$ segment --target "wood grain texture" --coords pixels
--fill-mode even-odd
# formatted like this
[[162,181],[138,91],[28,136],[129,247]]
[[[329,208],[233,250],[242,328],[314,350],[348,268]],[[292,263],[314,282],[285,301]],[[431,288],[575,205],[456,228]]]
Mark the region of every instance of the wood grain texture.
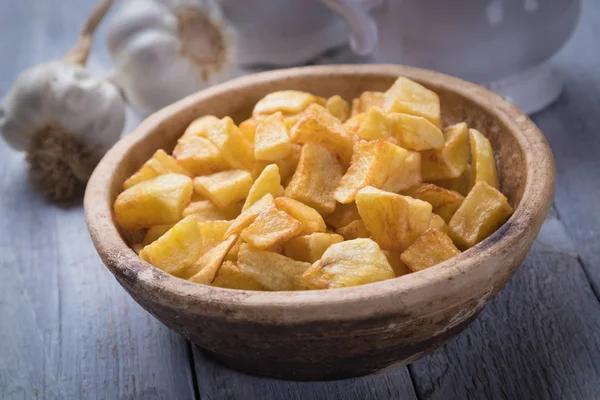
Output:
[[326,382],[294,382],[265,378],[253,377],[227,368],[216,362],[202,352],[198,347],[194,347],[194,354],[200,398],[204,400],[252,400],[275,399],[301,400],[312,399],[344,400],[375,399],[383,400],[388,399],[417,399],[406,367],[397,368],[392,371],[365,377],[346,380]]
[[409,367],[417,387],[419,398],[424,399],[596,399],[600,394],[600,305],[594,295],[588,281],[561,223],[551,215],[543,228],[539,238],[521,267],[504,289],[488,305],[468,330],[437,352],[414,363]]
[[533,120],[537,123],[546,136],[554,153],[557,167],[557,188],[555,198],[556,206],[569,234],[576,243],[583,264],[594,286],[596,294],[600,294],[600,213],[598,209],[600,194],[600,76],[598,70],[600,63],[600,53],[595,51],[600,33],[600,2],[593,0],[583,1],[580,23],[570,41],[554,60],[554,64],[558,67],[565,81],[564,93],[554,105],[534,116]]
[[[81,206],[63,209],[45,203],[29,188],[23,156],[0,145],[0,298],[0,399],[182,399],[195,398],[189,360],[192,354],[186,341],[167,329],[138,306],[122,289],[102,264],[90,241],[85,225]],[[85,16],[94,4],[95,0],[69,1],[24,0],[0,3],[0,50],[12,58],[0,64],[0,85],[2,93],[6,92],[20,70],[46,60],[61,57],[75,42],[76,35]],[[106,72],[108,55],[96,49],[90,61],[93,69]]]

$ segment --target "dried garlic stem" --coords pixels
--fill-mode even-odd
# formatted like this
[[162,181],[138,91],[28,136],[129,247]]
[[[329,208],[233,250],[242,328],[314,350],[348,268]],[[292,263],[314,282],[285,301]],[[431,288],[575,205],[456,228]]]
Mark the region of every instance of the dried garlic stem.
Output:
[[94,32],[112,5],[115,0],[101,0],[101,1],[92,12],[88,18],[78,38],[78,42],[65,56],[65,60],[72,63],[82,66],[84,66],[88,57],[92,43]]

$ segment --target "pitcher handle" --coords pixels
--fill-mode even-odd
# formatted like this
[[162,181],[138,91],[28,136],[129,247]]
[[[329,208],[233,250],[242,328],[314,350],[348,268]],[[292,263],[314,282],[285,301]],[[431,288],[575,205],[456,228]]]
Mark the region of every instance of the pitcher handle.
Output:
[[378,39],[377,26],[369,11],[372,8],[381,4],[384,0],[322,0],[323,3],[333,11],[339,14],[346,22],[350,31],[350,45],[353,51],[360,55],[367,55],[371,53],[377,44]]

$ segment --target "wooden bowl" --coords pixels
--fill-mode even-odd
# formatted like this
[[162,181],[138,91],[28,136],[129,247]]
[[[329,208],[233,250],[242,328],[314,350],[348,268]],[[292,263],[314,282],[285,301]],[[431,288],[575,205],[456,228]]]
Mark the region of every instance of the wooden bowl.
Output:
[[[387,367],[409,363],[434,350],[466,328],[493,295],[499,291],[520,265],[537,234],[551,205],[555,183],[555,172],[552,154],[542,134],[520,110],[501,97],[479,86],[440,73],[394,65],[337,65],[288,69],[247,76],[201,91],[155,113],[109,151],[97,167],[88,184],[85,199],[85,212],[90,235],[103,261],[120,283],[140,305],[165,324],[204,349],[226,365],[248,373],[288,379],[308,380],[344,378],[374,373]],[[501,186],[515,210],[511,218],[493,235],[464,253],[434,267],[399,278],[350,288],[299,292],[258,292],[224,289],[191,283],[167,274],[140,259],[123,239],[115,223],[112,205],[125,179],[135,171],[158,149],[172,150],[177,139],[192,120],[203,115],[232,116],[238,123],[250,115],[253,104],[269,92],[287,89],[305,90],[325,97],[338,94],[349,100],[367,90],[384,91],[400,74],[421,83],[440,94],[444,125],[466,120],[469,126],[480,130],[490,139],[495,152]]]

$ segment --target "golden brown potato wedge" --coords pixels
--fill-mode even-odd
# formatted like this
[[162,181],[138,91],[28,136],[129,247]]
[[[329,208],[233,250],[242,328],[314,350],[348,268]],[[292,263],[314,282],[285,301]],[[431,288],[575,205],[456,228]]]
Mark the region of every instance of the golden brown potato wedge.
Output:
[[407,78],[403,77],[399,77],[391,87],[384,93],[383,108],[387,113],[394,112],[403,113],[417,116],[421,116],[427,119],[437,127],[441,127],[440,110],[440,103],[438,95],[434,92]]
[[421,151],[435,149],[440,149],[444,147],[444,137],[442,131],[434,124],[424,117],[401,113],[389,113],[387,117],[391,134],[398,142],[401,147],[410,150]]
[[266,195],[247,209],[245,210],[234,220],[229,228],[224,235],[224,239],[233,234],[239,234],[255,220],[257,216],[261,213],[275,208],[274,197],[270,194],[266,194]]
[[253,171],[254,157],[254,152],[251,144],[241,132],[230,117],[225,117],[217,122],[213,123],[206,129],[205,134],[208,140],[212,142],[217,148],[222,156],[233,169],[239,169],[249,171]]
[[257,122],[254,141],[254,156],[256,160],[270,161],[274,161],[285,158],[291,153],[293,145],[288,134],[288,130],[284,123],[284,120],[281,112],[277,112],[267,116],[260,117]]
[[310,289],[325,289],[346,287],[375,282],[396,277],[393,270],[377,243],[369,239],[355,239],[331,245],[324,253],[320,260],[316,262],[303,273],[302,280]]
[[441,231],[434,229],[430,229],[422,235],[407,249],[401,255],[401,261],[413,272],[419,271],[431,267],[455,256],[460,253],[449,236]]
[[320,259],[327,248],[333,244],[341,242],[345,239],[341,235],[321,232],[316,232],[311,234],[295,237],[284,244],[284,255],[298,261],[301,261],[313,263]]
[[498,189],[499,185],[496,167],[493,153],[490,141],[478,131],[474,129],[469,129],[472,162],[471,163],[472,168],[471,173],[471,186],[473,186],[480,181],[484,181],[494,188]]
[[399,277],[408,274],[412,272],[401,260],[401,253],[393,251],[386,250],[382,250],[394,272],[396,277]]
[[314,232],[324,232],[326,229],[326,224],[321,215],[313,208],[291,198],[285,197],[280,197],[275,199],[275,204],[278,209],[285,212],[302,223],[303,227],[301,234],[304,235],[308,235]]
[[347,101],[345,101],[340,95],[336,95],[327,99],[326,105],[325,106],[330,113],[339,120],[343,123],[349,118],[350,112],[350,107]]
[[364,140],[386,140],[391,136],[390,125],[390,120],[380,107],[372,107],[367,110],[364,118],[356,131],[357,136]]
[[342,236],[346,240],[351,240],[359,238],[369,238],[370,234],[366,227],[364,223],[361,219],[359,219],[348,223],[348,224],[337,229],[336,228],[336,232]]
[[405,194],[414,198],[425,201],[431,204],[433,208],[433,212],[442,217],[444,221],[449,222],[452,216],[463,202],[464,198],[460,193],[442,188],[434,184],[422,184],[408,190]]
[[253,204],[267,194],[270,194],[276,197],[283,195],[284,190],[281,184],[281,179],[278,166],[274,164],[269,165],[263,170],[250,189],[243,206],[242,210],[246,210]]
[[506,198],[502,193],[484,181],[478,181],[465,199],[448,224],[450,235],[457,247],[463,250],[467,249],[473,246],[489,236],[494,232],[506,221],[513,211]]
[[330,225],[334,228],[340,228],[347,225],[352,222],[360,219],[359,213],[355,203],[351,203],[347,204],[337,204],[334,212],[330,214],[325,217],[325,222]]
[[288,116],[298,114],[304,111],[309,105],[318,101],[317,97],[309,93],[295,90],[286,90],[269,93],[255,104],[253,111],[253,116],[273,114],[280,111],[284,116]]
[[164,225],[156,225],[149,228],[144,236],[141,244],[144,246],[150,244],[159,238],[174,226],[174,224],[168,224]]
[[300,234],[303,228],[303,224],[283,211],[274,208],[260,213],[248,227],[242,231],[241,238],[246,242],[259,249],[266,250],[282,244]]
[[357,98],[353,100],[352,107],[352,116],[361,113],[365,112],[372,107],[376,107],[383,108],[384,98],[385,94],[383,92],[369,91],[365,91]]
[[127,189],[118,195],[114,205],[115,218],[120,226],[126,230],[133,231],[143,228],[149,228],[156,225],[174,224],[181,219],[182,213],[190,202],[192,191],[192,181],[188,176],[179,174],[165,174],[139,183]]
[[240,213],[243,205],[241,202],[233,203],[223,209],[219,209],[211,200],[201,200],[199,201],[191,202],[184,210],[182,215],[185,217],[189,215],[194,215],[198,221],[225,220],[231,220],[236,218]]
[[155,177],[169,173],[175,173],[189,176],[190,172],[177,162],[174,158],[170,156],[163,150],[159,149],[154,154],[140,169],[124,182],[123,187],[127,189],[140,182],[155,178]]
[[173,151],[173,156],[178,162],[195,176],[211,174],[231,168],[221,155],[217,147],[205,137],[191,135],[181,137]]
[[228,207],[228,206],[246,198],[253,184],[252,176],[248,171],[240,170],[230,170],[216,173],[211,175],[195,177],[193,183],[194,190],[207,198],[221,209]]
[[422,152],[422,173],[424,181],[430,181],[443,180],[457,178],[464,172],[468,165],[470,153],[469,141],[467,124],[463,122],[448,127],[444,129],[444,147],[437,149]]
[[447,224],[443,218],[437,214],[433,213],[430,222],[428,229],[434,229],[444,233],[447,234],[449,233],[449,229]]
[[236,235],[233,235],[213,247],[201,255],[194,265],[195,274],[188,278],[189,281],[202,284],[211,284],[214,280],[227,254],[230,250],[237,239]]
[[256,280],[247,274],[245,274],[233,261],[224,261],[215,278],[212,283],[213,286],[230,289],[249,290],[265,290],[263,286],[259,284]]

